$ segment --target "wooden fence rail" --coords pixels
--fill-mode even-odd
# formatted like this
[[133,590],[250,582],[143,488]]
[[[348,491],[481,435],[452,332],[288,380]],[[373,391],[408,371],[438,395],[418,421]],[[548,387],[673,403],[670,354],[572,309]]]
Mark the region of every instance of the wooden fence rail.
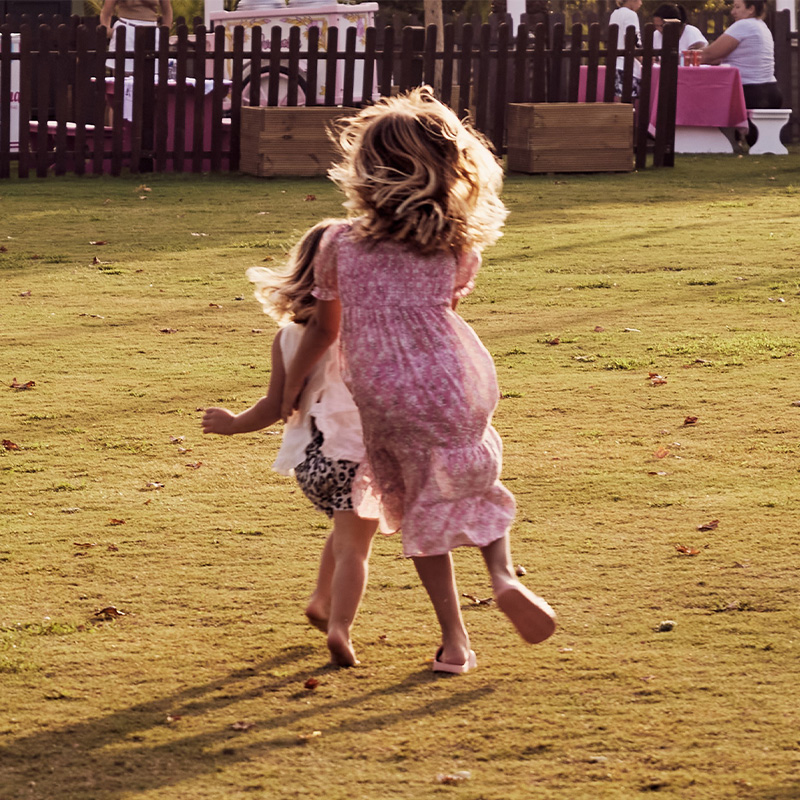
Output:
[[[532,31],[522,24],[513,37],[508,25],[445,25],[443,48],[437,48],[436,28],[368,29],[358,47],[355,29],[328,28],[324,43],[314,27],[301,48],[300,30],[293,29],[286,45],[278,27],[266,32],[254,27],[247,47],[241,26],[228,39],[222,26],[212,32],[180,24],[171,42],[166,28],[161,29],[157,47],[154,28],[138,28],[133,50],[126,53],[123,32],[118,30],[114,53],[109,53],[105,28],[74,21],[57,27],[21,25],[17,51],[9,24],[0,27],[0,178],[9,177],[15,160],[19,177],[90,173],[119,175],[125,167],[133,172],[238,170],[241,105],[314,104],[354,106],[425,83],[436,85],[438,96],[461,116],[469,114],[501,155],[505,150],[507,103],[540,102],[613,101],[615,59],[625,56],[622,102],[630,102],[634,56],[643,62],[640,105],[635,134],[637,167],[646,166],[652,62],[661,55],[656,133],[652,149],[654,167],[673,164],[674,114],[678,64],[677,31],[666,33],[661,53],[653,50],[653,25],[646,25],[641,49],[630,35],[623,50],[618,51],[616,26],[603,33],[598,23],[552,26],[540,22]],[[12,94],[10,75],[18,64],[18,94]],[[599,67],[608,66],[604,83],[597,85]],[[125,61],[132,62],[132,75],[125,77]],[[578,97],[584,72],[585,98]],[[11,101],[16,102],[13,126]]]

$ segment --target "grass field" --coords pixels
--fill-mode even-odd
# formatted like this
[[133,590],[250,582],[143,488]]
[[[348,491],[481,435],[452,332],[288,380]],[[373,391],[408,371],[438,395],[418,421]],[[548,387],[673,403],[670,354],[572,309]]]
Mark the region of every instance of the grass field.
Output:
[[[339,195],[325,181],[173,176],[121,179],[52,179],[0,182],[0,439],[0,800],[289,799],[611,800],[642,797],[781,800],[800,797],[799,637],[800,283],[797,271],[800,152],[785,158],[680,157],[676,168],[625,175],[509,177],[505,197],[511,212],[504,238],[487,253],[477,290],[459,309],[495,356],[503,395],[495,419],[505,445],[504,480],[519,500],[511,545],[529,586],[553,603],[561,624],[554,638],[536,648],[524,645],[496,607],[463,599],[479,669],[466,676],[438,677],[429,672],[438,634],[431,609],[396,536],[376,540],[369,589],[354,632],[360,667],[329,670],[324,641],[301,614],[328,527],[291,482],[268,469],[279,443],[278,429],[225,440],[200,435],[200,408],[216,403],[243,410],[265,390],[273,325],[253,300],[243,272],[249,265],[279,264],[288,246],[319,217],[341,215]],[[477,553],[456,552],[461,591],[479,599],[491,594]]]

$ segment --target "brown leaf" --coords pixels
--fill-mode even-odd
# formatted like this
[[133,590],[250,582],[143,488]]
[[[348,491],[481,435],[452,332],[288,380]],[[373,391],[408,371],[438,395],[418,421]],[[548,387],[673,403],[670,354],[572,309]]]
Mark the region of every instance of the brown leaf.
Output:
[[210,308],[214,308],[221,309],[222,307],[223,306],[217,303],[212,302],[208,304]]
[[308,202],[316,200],[316,196],[313,194],[307,194],[304,199],[304,201]]
[[125,524],[125,520],[123,519],[111,518],[109,521],[109,525],[112,526],[117,526]]
[[649,373],[649,378],[652,386],[664,385],[667,383],[667,379],[664,377],[656,373]]
[[698,416],[687,416],[684,420],[683,425],[686,426],[692,425],[696,424],[698,420]]
[[662,459],[669,455],[670,452],[668,448],[662,446],[657,449],[654,453],[654,457],[658,459]]
[[185,440],[185,436],[170,436],[170,442],[173,443],[180,443],[184,441]]
[[187,463],[186,466],[187,467],[194,469],[198,469],[202,466],[203,462],[202,461],[198,461],[198,462],[191,463]]
[[118,546],[114,544],[109,544],[106,550],[114,552],[119,551],[119,547]]
[[481,599],[477,596],[466,593],[462,593],[462,597],[464,597],[472,601],[476,605],[490,605],[493,601],[493,597]]
[[16,451],[21,450],[20,446],[14,442],[5,438],[2,442],[3,448],[8,451]]
[[35,388],[35,381],[31,380],[23,383],[19,382],[14,377],[10,386],[10,387],[16,390],[29,390]]
[[153,482],[148,482],[145,486],[146,489],[152,489],[154,490],[164,488],[164,484],[156,481],[151,481]]
[[664,471],[650,471],[646,474],[653,476],[666,476],[668,473]]
[[160,329],[161,334],[162,333],[169,334],[177,332],[177,329],[171,328],[164,328]]
[[255,726],[255,722],[243,721],[237,721],[230,726],[234,730],[239,730],[244,731],[249,730]]
[[97,543],[87,542],[73,542],[73,546],[88,549],[97,546]]
[[167,714],[166,719],[167,724],[171,724],[178,721],[182,719],[182,715],[168,715]]
[[319,680],[313,677],[310,677],[305,681],[304,686],[306,689],[311,690],[316,689],[319,684]]
[[322,737],[322,732],[318,730],[315,730],[307,734],[298,734],[298,741],[304,742],[314,738]]
[[0,252],[4,252],[3,253],[7,252],[7,247],[4,245],[0,245]]
[[719,522],[718,518],[707,523],[697,526],[697,530],[702,531],[708,531],[715,530],[718,526]]
[[108,606],[94,613],[94,617],[100,619],[111,619],[127,615],[126,612],[121,611],[113,606]]
[[19,296],[24,298],[27,297],[31,297],[32,293],[30,289],[20,293]]
[[685,555],[692,556],[699,554],[701,551],[698,549],[692,548],[682,545],[675,545],[675,549],[680,553]]
[[552,339],[545,342],[549,345],[554,346],[560,344],[560,339],[559,337],[555,337]]
[[605,330],[606,329],[602,326],[599,325],[594,327],[594,332],[600,333],[598,332],[604,332]]
[[99,246],[106,245],[108,241],[102,240],[97,240],[93,241],[88,242],[90,245]]
[[138,192],[143,192],[141,191],[148,192],[152,192],[151,188],[144,184],[143,184],[136,188],[137,193]]

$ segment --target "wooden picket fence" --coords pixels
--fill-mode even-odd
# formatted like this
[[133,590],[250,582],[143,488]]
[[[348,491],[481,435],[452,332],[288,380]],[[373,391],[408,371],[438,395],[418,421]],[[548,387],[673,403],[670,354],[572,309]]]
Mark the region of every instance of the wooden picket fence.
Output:
[[[229,44],[221,27],[212,32],[180,23],[172,42],[163,27],[156,47],[154,28],[138,28],[133,51],[125,52],[121,30],[117,35],[116,51],[109,55],[105,28],[76,19],[57,26],[21,24],[18,53],[11,50],[11,25],[0,26],[0,177],[10,177],[14,161],[18,177],[93,173],[119,175],[123,171],[238,171],[241,106],[264,104],[259,81],[245,85],[244,74],[259,76],[268,67],[266,105],[297,104],[305,86],[324,85],[324,105],[358,106],[362,97],[388,96],[425,83],[436,86],[439,97],[461,116],[469,115],[501,155],[505,150],[507,104],[512,103],[578,102],[581,68],[586,78],[585,102],[614,101],[614,69],[618,55],[625,58],[622,102],[630,102],[634,56],[643,63],[639,105],[649,109],[654,56],[652,24],[644,27],[641,49],[629,29],[625,49],[618,51],[615,26],[603,33],[599,24],[519,26],[513,38],[508,25],[445,25],[442,47],[437,47],[436,28],[367,28],[363,48],[356,48],[356,30],[329,28],[324,43],[313,26],[301,48],[300,29],[293,28],[286,46],[277,27],[265,32],[255,27],[247,49],[242,27],[236,28]],[[639,113],[635,131],[636,166],[643,169],[651,151],[653,166],[672,166],[678,57],[677,33],[666,34],[661,57],[655,141],[648,139],[648,113]],[[12,64],[19,64],[18,150],[12,150],[10,72]],[[607,65],[604,81],[595,92],[599,67]],[[125,79],[125,60],[133,59],[133,75]],[[313,90],[305,95],[305,105],[318,103]],[[107,77],[107,63],[113,63],[113,77]]]

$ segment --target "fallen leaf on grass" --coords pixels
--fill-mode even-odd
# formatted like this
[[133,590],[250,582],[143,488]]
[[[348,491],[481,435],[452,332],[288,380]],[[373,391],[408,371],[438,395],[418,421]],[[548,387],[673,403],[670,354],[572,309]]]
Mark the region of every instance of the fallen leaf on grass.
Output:
[[94,256],[92,262],[93,265],[109,265],[114,263],[115,262],[109,261],[102,261],[96,256]]
[[170,442],[173,443],[179,443],[185,441],[185,436],[170,436]]
[[194,469],[198,469],[202,466],[203,462],[201,460],[197,462],[192,463],[188,463],[184,466]]
[[5,450],[10,451],[17,451],[21,449],[19,445],[12,441],[7,439],[2,440],[2,444]]
[[249,730],[255,726],[255,722],[245,721],[237,721],[231,725],[231,729],[244,731]]
[[161,328],[163,329],[159,329],[159,332],[167,334],[169,334],[177,332],[177,329],[171,328]]
[[90,245],[99,246],[106,245],[108,241],[102,240],[97,240],[93,241],[88,242]]
[[458,785],[465,782],[471,778],[471,773],[465,770],[452,773],[441,773],[436,776],[436,782],[445,785]]
[[118,546],[114,544],[110,544],[109,546],[108,544],[107,550],[113,552],[119,551],[119,547]]
[[182,715],[168,715],[167,714],[166,719],[167,724],[171,724],[178,721],[182,719]]
[[304,199],[305,202],[315,201],[317,197],[313,194],[307,194]]
[[684,426],[688,426],[693,425],[697,423],[699,418],[696,416],[686,416],[683,423]]
[[662,459],[669,455],[670,452],[668,448],[662,446],[657,449],[654,453],[654,457],[658,459]]
[[16,378],[13,378],[12,382],[10,385],[10,387],[16,390],[29,390],[35,388],[35,381],[31,380],[24,382],[18,382]]
[[552,346],[560,344],[560,338],[558,337],[554,337],[553,339],[549,340],[545,343]]
[[89,314],[84,312],[84,313],[79,314],[78,316],[83,317],[87,317],[100,319],[104,319],[105,317],[100,315],[94,314]]
[[719,524],[719,520],[715,519],[707,523],[697,526],[697,531],[708,531],[715,530]]
[[73,542],[73,546],[83,548],[89,548],[97,546],[97,543],[89,542]]
[[306,689],[311,690],[315,689],[319,684],[319,680],[313,677],[310,677],[305,681],[304,686]]
[[482,599],[478,598],[477,596],[466,593],[462,593],[462,597],[464,597],[472,601],[476,605],[490,605],[493,601],[493,597],[490,597]]
[[625,328],[624,327],[623,332],[641,332],[640,329],[630,328]]
[[527,574],[527,570],[526,569],[523,565],[519,564],[515,566],[515,574],[519,577],[521,577]]
[[192,448],[178,447],[178,451],[180,454],[184,454],[188,453],[192,451]]
[[4,252],[3,253],[7,252],[7,247],[4,245],[0,245],[0,252]]
[[159,489],[164,488],[164,484],[156,481],[148,482],[145,486],[145,490],[155,490]]
[[599,333],[600,332],[605,332],[605,328],[603,326],[597,325],[599,326],[595,326],[594,331],[595,332]]
[[30,297],[31,297],[32,293],[30,289],[26,291],[22,292],[18,295],[23,298]]
[[207,237],[208,235],[207,233],[197,232],[192,232],[191,235],[195,237]]
[[113,606],[109,606],[95,612],[93,616],[98,619],[111,619],[121,617],[127,614]]
[[138,187],[137,187],[136,191],[140,192],[144,191],[145,192],[152,192],[151,188],[144,184],[143,184]]
[[315,730],[307,734],[298,734],[298,741],[304,742],[314,738],[322,737],[322,732],[318,730]]
[[217,303],[212,302],[208,304],[210,308],[214,308],[221,309],[222,307],[222,305]]
[[690,556],[694,556],[702,552],[698,549],[692,548],[678,544],[680,545],[675,545],[675,548],[679,553]]
[[125,524],[125,519],[111,518],[109,521],[109,525],[112,526],[117,526]]
[[648,475],[655,476],[665,476],[669,474],[665,471],[650,471],[649,470]]
[[657,373],[650,372],[648,375],[648,378],[653,386],[661,385],[665,385],[667,383],[667,379]]

